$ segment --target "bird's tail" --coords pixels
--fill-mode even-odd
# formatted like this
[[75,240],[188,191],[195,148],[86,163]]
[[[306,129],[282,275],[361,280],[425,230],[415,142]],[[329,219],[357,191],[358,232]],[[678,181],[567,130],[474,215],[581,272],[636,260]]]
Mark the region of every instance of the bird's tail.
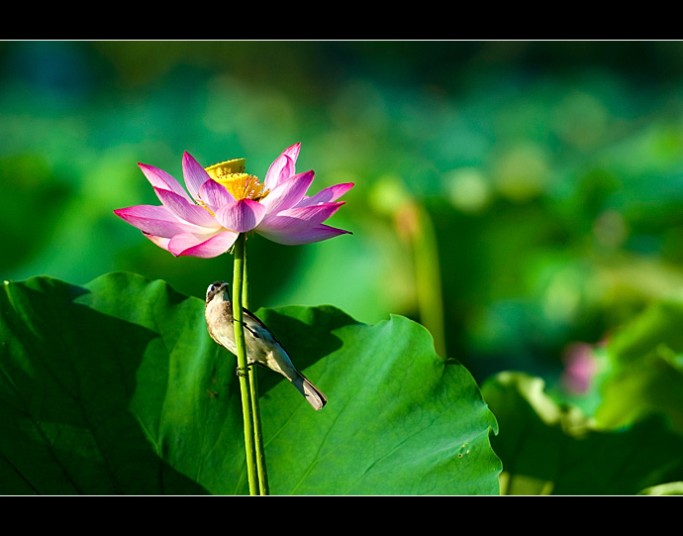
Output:
[[319,410],[323,408],[327,401],[326,396],[309,380],[302,374],[298,372],[296,379],[292,382],[315,410]]

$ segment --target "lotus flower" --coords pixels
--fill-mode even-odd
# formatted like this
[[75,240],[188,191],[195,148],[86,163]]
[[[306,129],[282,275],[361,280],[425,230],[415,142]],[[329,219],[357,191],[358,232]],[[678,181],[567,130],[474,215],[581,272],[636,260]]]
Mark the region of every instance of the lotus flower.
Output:
[[114,210],[115,214],[143,232],[152,242],[176,256],[215,257],[229,250],[240,233],[255,232],[277,243],[289,245],[305,244],[324,240],[350,232],[323,224],[345,203],[336,201],[352,187],[354,183],[341,183],[324,189],[309,198],[306,194],[314,178],[313,170],[295,174],[295,165],[300,149],[300,142],[284,150],[270,166],[261,184],[256,176],[245,173],[245,159],[236,159],[204,168],[186,151],[183,156],[182,165],[185,185],[189,195],[176,179],[166,172],[150,165],[138,164],[163,205],[140,205]]

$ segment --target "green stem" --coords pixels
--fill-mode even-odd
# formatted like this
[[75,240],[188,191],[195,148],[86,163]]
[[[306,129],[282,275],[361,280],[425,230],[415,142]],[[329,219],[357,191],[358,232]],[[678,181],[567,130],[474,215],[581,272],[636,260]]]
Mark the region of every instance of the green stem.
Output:
[[[265,451],[262,438],[262,431],[258,393],[258,389],[257,368],[252,366],[248,370],[248,376],[250,388],[251,404],[251,411],[252,415],[258,480],[258,490],[260,495],[269,495],[269,490],[267,476],[267,469],[265,457]],[[243,280],[242,301],[244,308],[248,308],[248,278],[246,248],[245,242],[243,261]]]
[[248,269],[247,265],[246,244],[246,234],[244,237],[243,251],[242,278],[243,283],[242,288],[242,304],[243,308],[247,309],[249,308],[248,297]]
[[429,214],[423,206],[416,205],[418,225],[418,230],[413,238],[414,246],[416,281],[420,319],[424,326],[428,328],[433,337],[436,351],[442,356],[446,357],[446,351],[443,304],[439,257],[435,231]]
[[234,255],[232,304],[237,355],[237,362],[243,418],[246,464],[250,495],[259,495],[259,488],[257,471],[252,409],[250,387],[247,375],[243,372],[248,371],[245,340],[243,328],[243,308],[242,304],[245,244],[245,234],[240,234],[235,244]]
[[251,391],[251,403],[255,445],[256,453],[256,460],[259,490],[259,495],[268,495],[269,493],[265,455],[265,451],[263,443],[258,396],[258,392],[257,371],[256,367],[250,367],[248,374]]

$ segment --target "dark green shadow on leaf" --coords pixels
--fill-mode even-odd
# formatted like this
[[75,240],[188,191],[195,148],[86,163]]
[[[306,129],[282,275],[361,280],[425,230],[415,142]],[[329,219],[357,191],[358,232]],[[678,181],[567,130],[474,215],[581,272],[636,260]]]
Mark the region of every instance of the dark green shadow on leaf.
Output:
[[136,374],[142,363],[145,350],[158,336],[153,330],[101,313],[74,301],[90,297],[86,289],[41,276],[19,284],[6,283],[0,296],[0,487],[2,494],[193,494],[206,493],[201,486],[179,473],[157,455],[130,408],[137,383]]

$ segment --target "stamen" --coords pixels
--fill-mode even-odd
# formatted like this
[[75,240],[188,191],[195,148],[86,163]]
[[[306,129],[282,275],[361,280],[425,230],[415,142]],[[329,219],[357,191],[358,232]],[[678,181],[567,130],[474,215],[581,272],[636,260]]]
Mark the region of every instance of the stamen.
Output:
[[236,173],[220,178],[214,180],[224,186],[236,200],[245,199],[261,200],[268,192],[264,190],[264,185],[259,182],[257,177],[244,173]]
[[210,214],[210,215],[215,217],[215,214],[202,199],[198,199],[198,204]]

